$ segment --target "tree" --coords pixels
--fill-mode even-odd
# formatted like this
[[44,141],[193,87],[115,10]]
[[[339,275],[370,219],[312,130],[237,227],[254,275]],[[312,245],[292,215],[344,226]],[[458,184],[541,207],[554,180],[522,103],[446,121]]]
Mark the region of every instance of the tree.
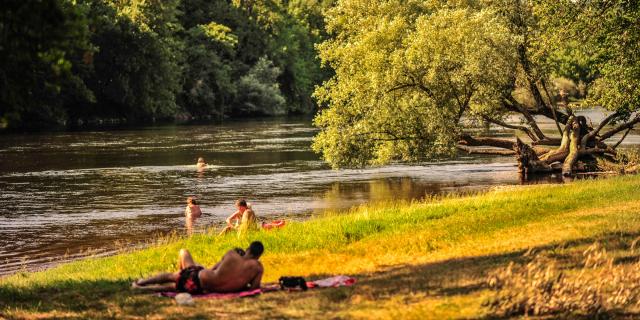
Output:
[[[594,163],[594,156],[605,157],[615,155],[615,146],[607,146],[603,140],[636,124],[636,117],[604,133],[599,132],[611,121],[624,118],[622,111],[637,111],[622,104],[609,107],[614,112],[595,128],[588,125],[583,117],[576,117],[563,95],[556,96],[551,89],[550,79],[556,66],[550,57],[564,46],[549,42],[559,36],[552,25],[557,16],[547,14],[551,10],[568,9],[565,19],[587,19],[583,7],[598,8],[598,2],[563,1],[561,5],[556,2],[514,0],[494,1],[407,1],[392,0],[373,3],[362,0],[343,0],[327,14],[328,30],[332,37],[319,46],[322,61],[334,68],[337,74],[316,91],[317,100],[326,107],[314,120],[321,129],[312,146],[334,166],[359,166],[385,163],[397,159],[412,161],[453,155],[456,148],[472,152],[487,152],[473,147],[486,146],[501,148],[489,152],[516,155],[523,173],[562,170],[566,175],[581,169],[591,169],[585,164]],[[480,137],[470,124],[480,121],[515,130],[532,145],[551,145],[557,148],[532,147],[518,138],[514,140]],[[554,137],[540,129],[536,116],[549,118],[556,122],[561,137]],[[613,22],[599,26],[594,22],[588,27],[599,28],[613,39],[617,30]],[[506,123],[505,116],[517,114],[523,120],[519,125]],[[515,94],[519,89],[533,100],[529,105],[523,103]],[[589,45],[599,48],[596,31],[589,39]],[[602,66],[599,79],[607,79]]]
[[254,10],[258,16],[258,23],[274,36],[267,54],[282,71],[279,80],[282,93],[287,99],[287,106],[290,113],[311,113],[315,111],[315,104],[311,98],[315,85],[319,84],[330,76],[330,70],[322,69],[314,46],[326,37],[323,20],[323,12],[333,4],[334,0],[293,0],[289,1],[283,1],[278,5],[272,5],[261,10]]
[[178,110],[176,95],[180,92],[181,70],[180,65],[182,61],[181,42],[172,35],[181,29],[177,21],[177,1],[156,1],[126,0],[105,2],[98,0],[90,0],[91,9],[90,13],[92,33],[92,42],[98,50],[93,57],[93,70],[85,80],[98,99],[94,111],[88,115],[124,117],[132,121],[146,121],[158,118],[172,118]]
[[278,83],[276,81],[281,71],[270,62],[265,56],[258,61],[248,73],[239,80],[238,85],[238,89],[239,93],[235,105],[238,107],[233,111],[240,114],[282,115],[286,113],[285,104],[285,99],[281,94]]
[[182,105],[193,115],[203,117],[214,115],[219,118],[223,117],[226,113],[225,109],[234,98],[236,93],[235,86],[232,80],[233,66],[228,62],[228,57],[234,54],[237,38],[228,27],[213,22],[206,24],[197,25],[189,30],[186,35],[185,57],[188,62],[185,67],[184,76],[185,80],[183,90],[181,94]]
[[88,31],[81,6],[74,6],[63,0],[23,1],[8,0],[0,3],[0,128],[33,128],[41,126],[64,125],[66,120],[66,113],[63,96],[81,95],[83,99],[91,99],[90,94],[80,79],[72,72],[74,55],[80,55],[89,50]]

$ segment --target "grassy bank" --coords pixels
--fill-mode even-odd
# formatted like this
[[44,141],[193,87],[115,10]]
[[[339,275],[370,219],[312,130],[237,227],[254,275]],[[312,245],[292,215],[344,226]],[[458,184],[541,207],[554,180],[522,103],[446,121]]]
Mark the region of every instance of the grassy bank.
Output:
[[[566,185],[507,187],[474,196],[433,199],[418,203],[391,203],[357,208],[345,213],[330,214],[302,223],[292,223],[282,230],[256,233],[243,240],[231,235],[221,239],[212,235],[197,235],[190,238],[175,238],[147,249],[105,258],[88,259],[67,264],[43,272],[19,274],[0,280],[0,315],[9,318],[174,318],[233,317],[262,318],[266,317],[303,318],[384,318],[400,316],[405,318],[484,317],[490,312],[483,304],[491,294],[484,282],[488,275],[512,262],[525,263],[531,251],[551,251],[570,267],[576,254],[596,240],[615,251],[628,251],[628,244],[640,235],[640,177],[627,176],[603,180],[582,181]],[[172,300],[133,293],[128,288],[132,279],[162,271],[175,271],[178,249],[187,247],[199,262],[211,265],[229,248],[246,245],[257,238],[265,244],[266,252],[262,259],[265,269],[265,281],[274,281],[283,275],[300,275],[312,278],[341,274],[355,275],[359,280],[355,287],[294,293],[271,293],[255,298],[226,301],[198,301],[197,307],[178,307]],[[633,255],[626,252],[622,262],[632,259]]]

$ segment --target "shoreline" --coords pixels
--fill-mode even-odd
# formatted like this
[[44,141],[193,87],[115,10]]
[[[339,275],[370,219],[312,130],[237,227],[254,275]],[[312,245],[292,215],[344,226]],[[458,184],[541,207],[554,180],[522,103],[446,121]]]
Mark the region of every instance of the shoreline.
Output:
[[[58,256],[45,258],[32,260],[3,266],[12,269],[8,271],[0,270],[0,279],[24,272],[39,272],[48,270],[62,264],[93,258],[106,257],[128,252],[132,250],[143,250],[154,246],[168,237],[177,236],[185,239],[189,237],[184,232],[184,228],[176,227],[177,228],[160,232],[154,232],[148,239],[130,243],[123,243],[119,239],[102,247],[98,247]],[[391,200],[379,200],[353,205],[349,207],[334,209],[324,209],[318,212],[313,209],[297,212],[291,215],[264,215],[257,217],[261,221],[268,221],[282,219],[292,222],[303,222],[328,214],[338,214],[351,211],[360,207],[395,202]],[[533,185],[539,186],[561,184],[561,182],[534,182],[530,184],[518,185],[476,185],[462,186],[457,189],[426,197],[432,201],[439,198],[464,197],[479,195],[498,190],[506,190]],[[220,220],[208,225],[201,225],[194,234],[207,234],[207,230],[212,228],[220,231],[224,225],[224,217],[219,217]],[[425,196],[424,198],[401,201],[425,201]]]

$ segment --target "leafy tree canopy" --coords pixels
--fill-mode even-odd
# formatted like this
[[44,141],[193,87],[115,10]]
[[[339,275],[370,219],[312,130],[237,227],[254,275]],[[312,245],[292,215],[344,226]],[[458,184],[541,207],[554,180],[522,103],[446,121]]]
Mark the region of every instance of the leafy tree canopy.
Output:
[[[335,75],[316,90],[315,95],[323,109],[314,121],[321,131],[312,145],[333,167],[375,165],[395,160],[415,161],[453,155],[456,147],[471,152],[468,146],[489,146],[510,149],[503,154],[517,153],[522,168],[549,171],[556,170],[552,162],[565,161],[562,171],[570,172],[580,155],[615,155],[615,149],[602,142],[638,123],[638,67],[638,3],[623,1],[525,0],[477,1],[410,1],[391,0],[375,2],[360,0],[341,0],[327,14],[327,30],[331,37],[319,46],[321,60],[335,70]],[[597,127],[590,127],[583,118],[575,117],[564,93],[554,88],[552,79],[559,76],[592,83],[589,99],[591,105],[601,105],[614,112]],[[560,146],[552,152],[544,148],[536,151],[508,140],[472,138],[477,120],[515,130],[534,143]],[[555,120],[561,138],[554,137],[540,130],[535,115]],[[519,115],[521,124],[507,123],[504,118],[511,114]],[[623,123],[602,133],[606,125],[618,121]]]
[[371,3],[367,1],[346,0],[328,13],[328,29],[334,37],[319,46],[321,58],[335,70],[336,75],[315,92],[321,104],[330,106],[319,114],[315,122],[322,130],[314,142],[315,150],[321,151],[325,159],[335,166],[357,166],[385,163],[393,159],[416,160],[451,155],[455,150],[455,144],[462,129],[462,114],[487,114],[499,112],[501,98],[512,82],[516,67],[515,50],[519,38],[510,33],[505,21],[490,8],[477,10],[463,6],[452,6],[420,1],[388,1]]
[[[196,0],[43,0],[39,1],[4,1],[0,7],[0,127],[12,129],[75,125],[107,118],[123,119],[129,122],[216,117],[221,118],[247,113],[256,114],[312,113],[316,106],[310,98],[314,86],[326,78],[328,73],[321,68],[313,46],[324,37],[322,11],[333,0],[250,1]],[[260,70],[277,70],[276,78],[259,76]]]

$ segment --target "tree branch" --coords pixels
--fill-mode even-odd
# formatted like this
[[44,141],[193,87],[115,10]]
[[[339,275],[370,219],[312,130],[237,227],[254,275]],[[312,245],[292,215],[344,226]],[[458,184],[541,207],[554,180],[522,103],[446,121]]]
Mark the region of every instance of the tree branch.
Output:
[[612,146],[612,150],[613,149],[615,150],[623,141],[627,136],[632,129],[632,127],[631,127],[627,129],[627,130],[621,138],[616,144]]
[[618,126],[606,132],[602,135],[601,135],[599,141],[603,141],[624,130],[632,128],[638,123],[640,122],[640,113],[636,115],[634,119]]
[[386,93],[390,93],[394,91],[400,90],[411,87],[415,87],[417,85],[413,83],[407,83],[405,84],[400,84],[394,87],[387,90]]
[[538,138],[534,140],[534,141],[547,139],[542,130],[538,127],[537,123],[533,117],[529,112],[525,106],[521,105],[516,101],[512,100],[513,105],[525,118],[530,127],[531,127]]
[[614,112],[601,121],[599,125],[593,130],[584,136],[581,141],[581,148],[585,148],[587,143],[589,140],[594,138],[599,132],[601,130],[613,119],[618,116],[619,116],[619,112]]
[[514,150],[515,142],[509,140],[496,138],[480,137],[473,137],[467,134],[463,134],[460,138],[460,140],[458,144],[466,146],[488,146],[505,149]]
[[523,126],[513,125],[507,123],[500,120],[489,118],[491,117],[485,116],[481,116],[487,121],[503,127],[511,129],[523,131],[533,141],[537,141],[539,140],[529,128]]
[[553,119],[555,123],[560,135],[564,134],[559,123],[558,120],[555,110],[556,110],[556,106],[553,102],[546,85],[546,81],[543,80],[541,82],[546,95],[549,100],[549,102],[551,105],[551,109],[553,117]]
[[469,154],[482,154],[503,155],[514,155],[517,153],[516,152],[512,150],[500,149],[495,149],[477,148],[473,148],[463,145],[457,145],[456,147],[460,150],[467,152]]
[[536,146],[539,145],[558,146],[561,144],[562,139],[560,138],[548,138],[541,140],[532,142],[532,145]]

